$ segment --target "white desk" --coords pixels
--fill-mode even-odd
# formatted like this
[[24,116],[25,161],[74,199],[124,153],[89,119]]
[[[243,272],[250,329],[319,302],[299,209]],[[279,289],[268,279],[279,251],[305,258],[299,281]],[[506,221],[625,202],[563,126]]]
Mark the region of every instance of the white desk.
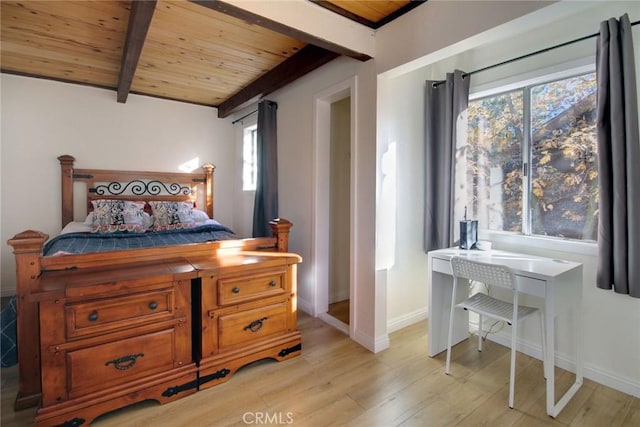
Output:
[[[549,361],[546,376],[546,404],[547,414],[555,418],[582,385],[583,376],[581,316],[582,284],[582,264],[573,262],[496,250],[485,251],[473,250],[469,251],[452,248],[428,252],[429,289],[428,353],[430,357],[446,350],[451,302],[452,273],[449,260],[455,255],[461,256],[480,261],[506,265],[513,269],[516,277],[516,285],[520,292],[544,298],[544,311],[546,336],[545,359]],[[556,404],[554,387],[555,341],[555,321],[558,314],[569,312],[575,317],[572,323],[576,329],[573,339],[575,344],[576,374],[575,382]],[[468,337],[468,312],[464,310],[456,310],[452,343],[456,344]],[[468,282],[459,279],[457,292],[459,296],[469,294]]]

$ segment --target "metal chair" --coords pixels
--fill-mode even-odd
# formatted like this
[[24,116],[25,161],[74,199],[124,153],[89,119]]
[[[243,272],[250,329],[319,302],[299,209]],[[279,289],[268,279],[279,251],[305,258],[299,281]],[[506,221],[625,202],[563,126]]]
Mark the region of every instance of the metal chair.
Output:
[[[478,350],[482,352],[482,322],[484,316],[506,322],[512,326],[511,339],[510,381],[509,396],[509,407],[513,409],[514,401],[516,343],[518,322],[536,313],[540,320],[542,341],[543,369],[546,377],[547,362],[545,358],[545,337],[543,316],[540,310],[534,307],[518,305],[518,290],[515,284],[515,277],[513,271],[507,266],[480,262],[456,256],[450,260],[453,274],[452,305],[450,315],[445,373],[449,375],[454,315],[455,308],[460,308],[479,314]],[[492,285],[510,289],[513,295],[513,302],[503,301],[482,293],[477,293],[461,302],[456,303],[456,294],[457,282],[459,278],[483,282],[488,285]]]

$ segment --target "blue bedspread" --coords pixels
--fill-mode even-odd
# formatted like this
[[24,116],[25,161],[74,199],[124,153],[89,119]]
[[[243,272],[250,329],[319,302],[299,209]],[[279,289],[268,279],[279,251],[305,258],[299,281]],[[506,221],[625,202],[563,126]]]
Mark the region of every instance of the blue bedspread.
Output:
[[53,255],[60,252],[78,254],[97,252],[102,252],[176,245],[222,240],[235,239],[239,238],[228,228],[221,225],[204,225],[184,230],[172,230],[142,233],[115,233],[111,234],[89,233],[69,233],[56,236],[45,244],[43,251],[43,255]]

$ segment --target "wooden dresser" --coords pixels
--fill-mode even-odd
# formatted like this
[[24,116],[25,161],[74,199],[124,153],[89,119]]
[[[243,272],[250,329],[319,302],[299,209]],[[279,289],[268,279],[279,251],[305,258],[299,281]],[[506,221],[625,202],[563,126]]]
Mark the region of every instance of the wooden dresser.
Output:
[[172,394],[172,386],[196,381],[197,368],[192,356],[191,303],[191,281],[197,275],[192,266],[183,260],[174,260],[108,268],[95,268],[73,271],[44,273],[41,282],[42,292],[33,296],[39,299],[42,400],[36,419],[39,426],[68,425],[77,426],[90,423],[97,416],[110,410],[147,399],[153,399],[164,403],[195,392],[195,388]]
[[194,350],[199,368],[199,389],[207,388],[228,380],[234,372],[246,364],[265,358],[270,358],[280,361],[299,355],[301,351],[301,333],[297,330],[296,311],[296,268],[301,259],[298,255],[290,254],[243,253],[224,258],[190,260],[198,272],[199,280],[194,287],[194,307],[198,307],[199,319],[195,319]]
[[150,399],[165,403],[228,380],[237,369],[258,359],[271,358],[280,361],[299,355],[301,351],[301,337],[296,325],[296,264],[302,260],[295,254],[250,252],[225,256],[188,258],[106,267],[42,273],[40,291],[31,295],[39,306],[42,401],[35,420],[40,426],[61,425],[76,426],[87,425],[101,414],[137,402]]

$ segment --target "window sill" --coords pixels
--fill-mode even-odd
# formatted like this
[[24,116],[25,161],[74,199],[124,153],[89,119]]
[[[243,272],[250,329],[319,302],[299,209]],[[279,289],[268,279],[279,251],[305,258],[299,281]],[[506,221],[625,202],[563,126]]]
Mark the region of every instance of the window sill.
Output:
[[485,230],[479,230],[479,239],[491,241],[495,246],[499,247],[505,245],[521,247],[524,251],[526,249],[545,250],[563,252],[577,255],[581,255],[597,257],[598,253],[598,247],[597,242],[584,242],[575,240],[538,236],[527,236],[515,233]]

